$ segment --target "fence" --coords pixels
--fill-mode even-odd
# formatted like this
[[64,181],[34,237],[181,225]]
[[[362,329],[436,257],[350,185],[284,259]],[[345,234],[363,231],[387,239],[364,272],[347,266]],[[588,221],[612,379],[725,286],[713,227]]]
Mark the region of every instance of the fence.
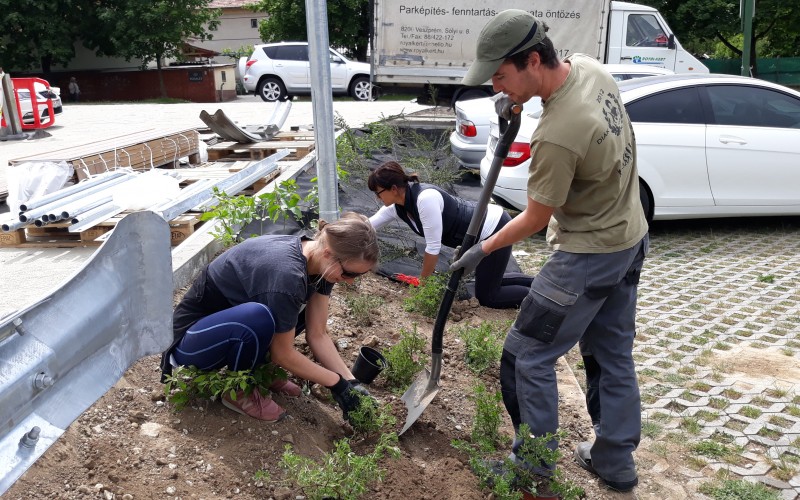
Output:
[[[755,76],[761,79],[777,83],[788,86],[800,86],[800,57],[792,57],[788,58],[758,58],[756,61],[756,72]],[[737,75],[741,74],[741,59],[710,59],[702,61],[709,69],[713,73],[733,74]]]

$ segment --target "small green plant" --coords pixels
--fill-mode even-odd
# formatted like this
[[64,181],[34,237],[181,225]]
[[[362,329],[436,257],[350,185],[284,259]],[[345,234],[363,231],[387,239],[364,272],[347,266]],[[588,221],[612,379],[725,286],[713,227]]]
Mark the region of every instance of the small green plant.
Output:
[[424,316],[432,318],[436,317],[442,297],[445,291],[447,283],[449,279],[449,274],[433,274],[423,281],[419,287],[410,289],[409,296],[404,299],[403,304],[405,310],[411,312],[418,312]]
[[231,399],[236,400],[238,391],[242,391],[246,394],[251,393],[254,388],[259,388],[263,393],[267,393],[269,387],[275,381],[288,378],[286,372],[272,363],[266,363],[253,370],[231,371],[224,368],[217,371],[202,371],[193,366],[176,368],[172,375],[168,376],[164,388],[165,395],[176,411],[181,411],[190,401],[200,398],[207,398],[216,399],[227,394]]
[[761,275],[758,277],[758,281],[764,283],[773,283],[775,279],[775,275]]
[[217,201],[215,206],[210,210],[202,214],[200,220],[205,221],[216,219],[218,223],[213,235],[226,246],[232,246],[240,241],[240,233],[243,228],[255,219],[258,213],[258,204],[255,198],[243,195],[235,196],[230,196],[214,187],[213,196]]
[[253,476],[253,481],[257,483],[269,484],[271,481],[271,476],[269,472],[265,470],[261,469],[255,472]]
[[745,406],[740,409],[739,413],[744,416],[750,418],[755,419],[759,417],[763,412],[759,409],[752,406]]
[[491,394],[482,383],[477,383],[473,388],[473,394],[472,398],[476,404],[476,409],[471,432],[471,441],[478,449],[485,453],[489,453],[495,451],[498,444],[500,444],[504,441],[501,436],[499,430],[502,420],[502,398],[501,394],[498,390]]
[[358,408],[349,413],[349,421],[355,433],[366,437],[374,435],[379,433],[383,430],[393,428],[396,423],[396,419],[391,412],[391,408],[389,404],[379,405],[370,397],[361,395]]
[[417,326],[415,323],[411,332],[401,329],[401,339],[384,353],[388,365],[383,372],[387,385],[391,388],[405,390],[413,381],[416,374],[424,368],[424,364],[421,360],[426,344],[426,339],[417,333]]
[[365,295],[350,295],[345,298],[345,302],[351,312],[353,319],[353,323],[357,326],[369,326],[372,324],[371,311],[378,311],[384,302],[380,297]]
[[467,326],[459,329],[456,333],[465,342],[465,361],[468,367],[475,373],[481,373],[490,368],[498,366],[501,358],[507,323],[491,322],[485,322],[476,327]]
[[379,466],[379,462],[385,455],[396,459],[400,454],[397,444],[397,435],[394,433],[382,434],[372,453],[361,456],[353,452],[347,439],[343,439],[336,442],[333,450],[322,457],[319,463],[311,459],[294,453],[288,444],[279,464],[287,471],[287,478],[301,488],[305,496],[312,500],[321,500],[326,498],[347,499],[356,499],[367,493],[369,484],[382,479],[385,473]]
[[718,484],[716,483],[704,483],[700,485],[699,491],[704,494],[709,496],[715,500],[778,500],[781,498],[778,492],[760,483],[753,483],[743,480],[735,480],[727,479]]
[[661,432],[664,427],[660,424],[650,419],[645,419],[642,423],[642,434],[647,437],[653,439],[657,437]]

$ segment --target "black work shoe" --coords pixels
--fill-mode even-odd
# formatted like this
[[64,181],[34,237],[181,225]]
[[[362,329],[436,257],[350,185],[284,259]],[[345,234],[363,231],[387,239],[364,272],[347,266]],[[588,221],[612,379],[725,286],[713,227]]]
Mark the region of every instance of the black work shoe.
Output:
[[610,489],[623,493],[631,491],[634,487],[638,485],[638,477],[628,481],[614,481],[608,480],[599,475],[592,465],[590,450],[592,445],[587,442],[582,442],[576,447],[573,455],[576,463],[582,468],[595,475]]

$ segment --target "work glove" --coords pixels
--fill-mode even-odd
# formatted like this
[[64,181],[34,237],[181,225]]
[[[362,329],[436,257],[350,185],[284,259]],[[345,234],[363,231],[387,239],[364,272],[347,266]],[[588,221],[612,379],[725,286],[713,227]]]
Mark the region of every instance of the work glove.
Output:
[[396,280],[403,283],[416,287],[420,287],[420,279],[415,276],[398,273],[394,273],[392,277]]
[[352,379],[347,381],[352,385],[352,390],[356,391],[362,395],[368,397],[372,397],[366,387],[363,386],[361,382],[357,379]]
[[[351,412],[358,409],[364,396],[362,390],[356,389],[353,384],[339,375],[339,381],[332,386],[328,386],[334,399],[342,410],[344,418],[349,422]],[[374,403],[374,398],[367,397],[368,400]]]
[[497,115],[507,121],[510,121],[512,116],[512,107],[516,105],[505,93],[499,93],[492,97],[495,104],[495,110]]
[[452,263],[449,269],[451,272],[463,268],[464,270],[464,274],[472,273],[479,264],[483,258],[485,258],[488,254],[483,251],[481,243],[478,242],[465,252],[459,259]]

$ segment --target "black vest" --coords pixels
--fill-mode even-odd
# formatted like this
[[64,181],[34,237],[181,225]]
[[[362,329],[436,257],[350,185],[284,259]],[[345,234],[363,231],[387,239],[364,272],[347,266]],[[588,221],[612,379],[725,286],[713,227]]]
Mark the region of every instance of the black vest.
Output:
[[417,234],[424,237],[422,226],[418,212],[417,201],[419,194],[425,189],[433,189],[439,192],[442,196],[444,203],[442,214],[442,221],[443,227],[441,243],[447,247],[454,248],[461,245],[466,234],[477,203],[460,199],[449,194],[435,185],[415,183],[411,183],[406,190],[404,207],[395,203],[395,209],[399,217],[408,224],[411,229]]

